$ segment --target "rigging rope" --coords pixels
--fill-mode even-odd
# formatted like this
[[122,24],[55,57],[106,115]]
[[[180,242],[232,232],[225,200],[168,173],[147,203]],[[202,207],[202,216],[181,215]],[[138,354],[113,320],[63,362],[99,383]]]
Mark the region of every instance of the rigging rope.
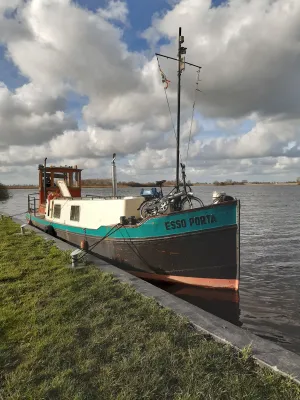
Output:
[[22,215],[29,212],[27,211],[29,210],[19,213],[11,215],[4,213],[1,214],[3,217],[12,218],[16,216]]
[[[167,80],[166,76],[162,71],[159,61],[158,56],[156,56],[158,64],[159,69],[162,77],[162,82],[167,84],[164,86],[164,90],[168,107],[171,121],[175,138],[176,144],[178,143],[175,127],[172,115],[168,98],[167,91],[169,80]],[[179,154],[181,162],[182,162],[182,160],[180,152],[179,153]]]
[[29,211],[25,211],[17,214],[12,215],[8,215],[9,219],[10,218],[17,216],[22,215],[28,212]]
[[187,166],[189,150],[191,137],[192,128],[193,124],[194,114],[195,107],[197,96],[196,98],[197,92],[197,91],[201,91],[198,88],[199,83],[200,79],[199,80],[200,72],[200,67],[197,72],[197,76],[195,92],[194,101],[192,109],[192,113],[190,129],[189,136],[187,151],[186,160],[186,164]]

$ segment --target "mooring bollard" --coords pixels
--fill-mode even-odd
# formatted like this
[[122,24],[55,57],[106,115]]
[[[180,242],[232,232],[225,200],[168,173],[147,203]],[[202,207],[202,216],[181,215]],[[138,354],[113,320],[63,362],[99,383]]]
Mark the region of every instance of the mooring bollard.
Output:
[[21,225],[21,234],[24,235],[25,234],[25,230],[26,224],[22,224],[24,225]]
[[71,257],[72,265],[71,263],[72,268],[74,268],[78,265],[79,261],[80,261],[84,258],[86,254],[85,251],[84,251],[80,249],[76,249],[71,253]]

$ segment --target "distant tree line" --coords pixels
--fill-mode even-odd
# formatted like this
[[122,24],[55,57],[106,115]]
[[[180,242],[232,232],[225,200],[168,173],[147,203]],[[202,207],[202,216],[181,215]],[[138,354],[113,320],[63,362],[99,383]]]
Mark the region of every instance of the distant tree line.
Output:
[[111,179],[83,179],[85,180],[81,180],[82,187],[83,186],[111,186]]
[[[112,185],[111,179],[107,178],[109,179],[85,179],[80,182],[82,182],[82,186],[88,186],[92,187],[94,186],[111,187]],[[144,183],[133,181],[119,181],[118,184],[119,186],[138,187],[153,187],[157,186],[155,182],[144,182]],[[164,186],[173,186],[175,185],[175,181],[173,181],[169,180],[164,183]],[[188,181],[188,184],[192,185],[193,184]]]
[[218,186],[236,185],[243,185],[248,182],[246,181],[236,181],[229,180],[225,181],[215,181],[214,180],[213,185]]
[[133,181],[125,182],[127,181],[121,181],[117,184],[120,185],[132,187],[150,187],[155,186],[155,183],[153,182],[142,183]]
[[21,189],[25,188],[23,189],[37,188],[38,186],[39,185],[27,184],[10,184],[12,185],[7,185],[7,188],[18,189],[23,188]]

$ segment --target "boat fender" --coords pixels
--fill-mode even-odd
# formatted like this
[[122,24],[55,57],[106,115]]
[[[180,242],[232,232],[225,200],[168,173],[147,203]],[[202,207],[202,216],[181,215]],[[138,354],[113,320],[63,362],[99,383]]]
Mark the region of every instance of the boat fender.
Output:
[[60,192],[56,191],[57,192],[50,192],[48,195],[47,200],[50,202],[52,200],[60,197]]
[[50,192],[47,197],[48,202],[50,202],[53,198],[54,200],[54,196],[55,197],[53,192]]
[[55,230],[52,225],[48,225],[47,227],[46,225],[45,232],[46,233],[54,237],[58,236],[57,235]]
[[80,248],[83,250],[87,251],[89,246],[87,241],[86,240],[82,240],[80,243]]

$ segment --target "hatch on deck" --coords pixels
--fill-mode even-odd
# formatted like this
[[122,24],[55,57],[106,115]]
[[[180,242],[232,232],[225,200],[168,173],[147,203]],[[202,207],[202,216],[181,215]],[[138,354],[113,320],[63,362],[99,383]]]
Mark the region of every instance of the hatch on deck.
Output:
[[72,197],[68,188],[65,181],[61,180],[59,180],[56,182],[58,186],[63,197],[70,198]]

